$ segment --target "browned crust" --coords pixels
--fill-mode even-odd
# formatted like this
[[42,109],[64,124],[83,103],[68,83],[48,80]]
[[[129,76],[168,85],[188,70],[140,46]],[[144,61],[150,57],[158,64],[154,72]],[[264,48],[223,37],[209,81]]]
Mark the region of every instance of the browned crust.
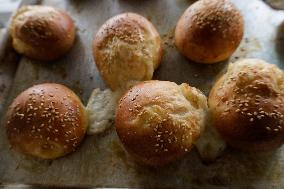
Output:
[[13,46],[17,52],[26,56],[33,59],[45,61],[50,61],[58,58],[62,56],[70,50],[74,43],[75,37],[75,27],[73,22],[70,16],[66,12],[47,6],[25,6],[20,8],[17,13],[13,18],[11,26],[10,31],[13,41]]
[[[159,166],[167,164],[175,160],[180,158],[189,151],[190,151],[193,146],[193,142],[199,137],[201,130],[199,118],[200,117],[192,115],[186,118],[177,116],[189,113],[186,105],[174,104],[178,101],[173,100],[172,95],[183,95],[179,86],[172,82],[162,81],[148,81],[139,84],[130,89],[121,99],[117,108],[115,124],[118,135],[124,145],[125,149],[139,162],[153,166]],[[189,91],[193,89],[187,85],[188,86],[183,89]],[[179,118],[172,117],[168,115],[175,115]],[[187,98],[183,96],[185,103]],[[166,95],[168,90],[168,96]]]
[[42,84],[36,85],[24,91],[18,96],[14,100],[10,106],[6,114],[6,126],[8,139],[12,147],[19,152],[41,158],[48,159],[54,159],[65,155],[75,150],[84,137],[87,126],[87,115],[84,107],[77,95],[63,85],[51,83]]
[[[219,79],[211,90],[209,97],[209,105],[214,125],[226,141],[227,143],[236,148],[247,151],[265,151],[275,149],[283,144],[284,136],[284,122],[283,118],[284,112],[284,89],[283,85],[284,77],[283,72],[274,66],[266,63],[260,60],[253,60],[256,64],[242,70],[231,75],[226,74]],[[243,63],[250,65],[252,60],[244,60]],[[255,79],[251,80],[247,79],[246,74],[249,74]],[[256,65],[262,65],[267,70],[264,71]],[[233,64],[239,64],[238,62]],[[277,72],[273,70],[278,70]]]
[[[120,14],[111,18],[105,22],[96,34],[93,41],[93,53],[96,64],[100,73],[104,80],[112,90],[115,90],[122,87],[116,82],[120,79],[115,75],[127,74],[126,75],[127,80],[134,80],[138,79],[143,80],[148,80],[152,78],[154,70],[159,66],[161,61],[162,55],[162,42],[159,34],[156,29],[151,22],[142,16],[137,14],[128,12],[126,13]],[[132,52],[136,51],[136,55],[130,60],[125,57],[121,56],[120,53],[113,55],[110,54],[115,52],[113,48],[118,48],[121,43],[129,44],[130,52],[124,56],[129,56]],[[134,64],[147,64],[149,61],[153,70],[148,74],[142,78],[136,78],[137,74],[139,77],[141,74],[139,69],[137,65]],[[121,73],[123,70],[119,73],[113,73],[111,70],[111,64],[118,64],[119,58],[125,66],[132,70],[126,70],[127,73]],[[140,59],[145,57],[149,57],[150,59],[146,61]],[[154,46],[154,49],[150,49],[149,45]],[[104,52],[107,48],[111,52]],[[114,38],[118,42],[113,42]],[[121,65],[115,65],[118,67]],[[149,70],[144,71],[148,72]]]
[[215,63],[227,59],[237,48],[242,40],[244,28],[244,22],[241,14],[237,8],[232,3],[227,0],[199,0],[188,8],[181,17],[177,24],[175,34],[175,43],[180,52],[188,58],[196,62],[203,63]]

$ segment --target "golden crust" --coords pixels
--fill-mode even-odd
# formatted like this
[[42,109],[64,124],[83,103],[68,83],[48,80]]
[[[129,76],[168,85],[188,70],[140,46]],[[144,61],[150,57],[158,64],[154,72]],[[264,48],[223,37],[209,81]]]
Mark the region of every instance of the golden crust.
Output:
[[10,106],[6,114],[6,123],[7,135],[10,143],[14,149],[22,153],[45,159],[54,159],[65,155],[75,150],[84,137],[88,122],[85,109],[77,95],[63,85],[50,83],[36,85],[24,91],[18,96],[14,100]]
[[16,14],[13,18],[12,23],[10,28],[10,32],[13,42],[13,46],[17,52],[26,56],[30,58],[45,61],[49,61],[58,58],[66,53],[73,45],[75,38],[75,28],[74,24],[72,20],[68,14],[64,12],[48,6],[25,6],[20,8]]
[[126,150],[137,160],[147,165],[158,166],[166,164],[180,158],[190,150],[202,131],[204,123],[207,106],[207,101],[205,96],[198,90],[185,84],[179,86],[173,82],[163,81],[148,81],[139,84],[130,89],[121,99],[117,108],[115,124],[118,135],[124,145]]
[[181,17],[177,24],[175,34],[175,43],[180,52],[188,58],[199,63],[215,63],[226,59],[236,50],[240,43],[243,36],[244,25],[242,16],[238,9],[231,3],[227,0],[199,0],[188,8]]
[[248,151],[262,151],[271,150],[280,146],[283,145],[284,135],[284,77],[283,71],[278,68],[274,65],[269,64],[261,60],[255,59],[245,59],[229,65],[228,72],[218,80],[212,89],[209,96],[209,105],[213,120],[214,125],[226,141],[227,143],[236,148]]
[[104,80],[112,90],[127,88],[128,82],[148,80],[152,78],[154,70],[159,66],[162,55],[162,45],[160,36],[154,26],[145,18],[137,14],[131,13],[124,13],[111,18],[100,28],[95,37],[93,43],[93,53],[95,60],[95,62]]

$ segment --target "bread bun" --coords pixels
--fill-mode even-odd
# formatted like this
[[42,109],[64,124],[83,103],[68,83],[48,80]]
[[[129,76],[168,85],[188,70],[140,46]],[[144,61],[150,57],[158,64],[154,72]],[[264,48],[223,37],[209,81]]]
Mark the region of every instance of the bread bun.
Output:
[[66,53],[73,45],[75,37],[75,27],[72,20],[68,14],[64,12],[48,6],[25,6],[20,8],[14,17],[13,17],[10,29],[10,33],[13,41],[13,47],[17,52],[26,56],[33,59],[45,61],[50,61],[58,58]]
[[36,85],[26,90],[14,99],[7,112],[6,117],[7,121],[6,123],[7,135],[11,145],[14,149],[22,153],[45,159],[54,159],[65,155],[75,150],[84,137],[87,126],[87,115],[84,107],[77,95],[63,85],[50,83]]
[[210,93],[209,100],[209,105],[214,125],[228,144],[236,148],[247,151],[262,151],[271,150],[282,145],[284,138],[284,76],[283,71],[276,67],[276,66],[257,59],[245,59],[229,65],[228,71],[217,81]]
[[150,80],[152,78],[154,70],[159,66],[162,54],[162,45],[160,36],[154,26],[145,18],[137,14],[131,13],[124,13],[111,18],[103,24],[103,25],[99,30],[96,35],[93,42],[93,53],[96,64],[104,80],[111,89],[114,90],[125,88],[130,84],[136,81]]
[[147,81],[139,84],[130,89],[120,100],[116,113],[115,125],[117,133],[125,148],[137,161],[150,166],[161,166],[180,158],[190,150],[202,131],[203,130],[207,107],[207,99],[199,90],[184,83],[180,85],[166,81]]
[[215,63],[226,59],[230,57],[232,53],[236,50],[242,40],[244,27],[243,19],[241,14],[237,8],[233,4],[227,0],[199,0],[188,8],[181,17],[177,24],[175,34],[175,43],[180,52],[188,58],[196,62],[203,63]]

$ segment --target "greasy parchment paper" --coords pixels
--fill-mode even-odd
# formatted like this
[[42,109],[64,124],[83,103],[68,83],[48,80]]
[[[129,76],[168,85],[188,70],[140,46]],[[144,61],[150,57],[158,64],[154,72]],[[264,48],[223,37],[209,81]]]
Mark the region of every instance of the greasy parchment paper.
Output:
[[3,99],[1,111],[2,123],[0,130],[0,183],[20,184],[18,183],[63,186],[123,187],[129,187],[212,188],[253,188],[257,189],[276,188],[284,188],[284,148],[266,154],[248,154],[229,149],[216,162],[208,164],[202,162],[195,149],[183,159],[167,167],[161,168],[148,168],[135,164],[123,149],[113,128],[102,134],[94,136],[88,136],[76,152],[65,157],[51,161],[45,161],[23,156],[11,150],[8,143],[3,125],[3,115],[8,104],[23,90],[37,83],[54,82],[65,84],[75,91],[82,99],[85,105],[93,88],[106,88],[100,77],[93,60],[91,48],[91,43],[93,36],[102,24],[109,18],[119,13],[129,11],[136,12],[148,18],[158,29],[164,42],[164,57],[160,67],[155,74],[154,79],[174,81],[178,83],[186,82],[200,89],[207,95],[217,76],[223,73],[229,61],[234,61],[241,58],[261,58],[284,69],[284,26],[280,27],[284,17],[284,12],[274,10],[259,0],[232,0],[243,13],[245,20],[245,36],[240,46],[230,60],[214,65],[202,65],[193,63],[183,57],[174,47],[173,38],[175,25],[179,17],[183,12],[193,1],[187,0],[146,0],[142,1],[128,0],[46,0],[41,3],[61,8],[70,13],[77,26],[77,37],[75,45],[66,56],[54,62],[48,63],[42,63],[22,58],[19,64],[8,94]]

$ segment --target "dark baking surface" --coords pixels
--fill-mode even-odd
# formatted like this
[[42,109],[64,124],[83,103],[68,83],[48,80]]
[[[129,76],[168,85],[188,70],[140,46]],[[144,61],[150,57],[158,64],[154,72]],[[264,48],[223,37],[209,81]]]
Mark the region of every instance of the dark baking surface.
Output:
[[276,9],[280,9],[284,10],[284,1],[282,0],[263,0],[270,5],[272,7]]
[[[48,63],[41,63],[22,57],[17,67],[18,58],[10,49],[2,57],[0,67],[0,74],[1,82],[5,84],[2,94],[0,82],[0,114],[2,118],[2,123],[0,131],[0,189],[2,184],[38,184],[42,186],[69,186],[92,187],[129,187],[210,188],[222,189],[227,188],[250,188],[254,189],[279,188],[284,188],[284,152],[282,148],[274,152],[262,154],[248,154],[229,149],[216,162],[208,164],[202,162],[195,150],[190,153],[183,159],[167,167],[155,169],[136,165],[124,151],[113,129],[97,136],[88,136],[78,150],[72,154],[54,161],[45,161],[23,156],[11,150],[5,135],[3,115],[7,106],[20,92],[34,84],[46,82],[55,82],[65,84],[75,91],[82,99],[85,105],[92,90],[98,87],[105,88],[94,63],[91,48],[91,43],[93,36],[102,24],[110,17],[123,12],[130,11],[139,13],[149,19],[157,28],[164,42],[164,57],[160,67],[155,74],[154,79],[174,81],[178,83],[186,82],[193,86],[197,87],[207,94],[218,75],[223,72],[229,61],[234,61],[241,58],[260,58],[284,68],[284,17],[284,12],[274,10],[259,0],[231,0],[243,13],[245,20],[245,36],[240,46],[231,59],[215,65],[201,65],[186,60],[175,48],[173,38],[175,25],[182,12],[194,1],[184,0],[147,0],[143,1],[123,0],[47,0],[40,3],[58,7],[67,11],[77,24],[77,37],[75,45],[67,55],[56,61]],[[8,78],[7,82],[3,80],[4,76]]]

